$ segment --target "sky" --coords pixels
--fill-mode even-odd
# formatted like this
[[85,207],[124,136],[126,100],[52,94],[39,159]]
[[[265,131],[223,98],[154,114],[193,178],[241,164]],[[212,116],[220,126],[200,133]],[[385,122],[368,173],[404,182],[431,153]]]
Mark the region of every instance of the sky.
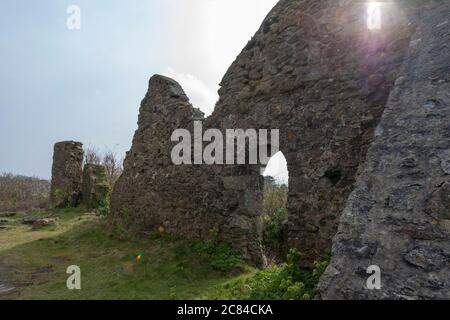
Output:
[[[149,77],[157,73],[171,77],[180,82],[194,106],[199,107],[208,115],[212,112],[217,96],[218,85],[227,69],[258,28],[277,0],[77,0],[65,1],[1,0],[0,8],[0,172],[8,172],[50,179],[53,144],[58,141],[75,140],[83,142],[85,146],[94,146],[100,150],[111,149],[122,156],[130,148],[137,121],[139,105],[147,90]],[[80,29],[69,29],[66,21],[74,16],[66,11],[72,4],[80,8]],[[268,168],[274,172],[285,171],[282,157]],[[285,175],[276,178],[281,181],[286,179]]]

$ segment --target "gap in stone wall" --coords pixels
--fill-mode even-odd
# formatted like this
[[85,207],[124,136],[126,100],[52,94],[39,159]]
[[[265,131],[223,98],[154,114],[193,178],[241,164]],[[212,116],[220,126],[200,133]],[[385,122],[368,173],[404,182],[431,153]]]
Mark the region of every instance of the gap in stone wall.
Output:
[[262,203],[261,207],[262,233],[262,243],[264,258],[267,265],[277,264],[284,261],[286,252],[285,245],[287,232],[286,231],[286,226],[288,215],[288,211],[289,175],[286,159],[281,151],[271,157],[267,165],[261,168],[261,173],[264,177],[264,191],[261,199]]

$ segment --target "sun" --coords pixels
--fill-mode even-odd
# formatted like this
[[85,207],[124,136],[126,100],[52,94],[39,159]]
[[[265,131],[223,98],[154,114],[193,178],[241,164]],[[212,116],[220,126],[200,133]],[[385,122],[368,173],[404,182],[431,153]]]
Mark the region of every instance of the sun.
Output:
[[368,11],[367,27],[371,30],[380,30],[381,28],[381,19],[382,15],[381,11],[382,3],[380,2],[369,2],[368,4],[368,8],[367,13]]

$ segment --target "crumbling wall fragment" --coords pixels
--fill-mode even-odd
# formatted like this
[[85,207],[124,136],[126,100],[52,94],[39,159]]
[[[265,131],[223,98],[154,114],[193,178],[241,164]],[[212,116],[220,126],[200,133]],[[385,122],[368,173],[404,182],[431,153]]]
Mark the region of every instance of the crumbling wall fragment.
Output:
[[101,165],[89,164],[85,164],[83,171],[82,186],[82,203],[86,208],[93,209],[108,208],[109,206],[110,187],[108,183],[107,177],[106,170],[105,166]]
[[83,143],[71,141],[62,142],[56,143],[54,147],[52,174],[50,201],[50,205],[57,208],[74,207],[79,204],[81,191],[82,170],[83,156],[84,154],[82,144]]
[[[171,158],[172,149],[177,143],[170,140],[175,129],[187,129],[193,136],[194,120],[203,120],[203,113],[191,105],[183,90],[177,82],[163,76],[155,75],[150,79],[148,92],[141,105],[137,130],[134,136],[131,150],[127,154],[122,175],[115,185],[111,199],[111,211],[114,217],[127,221],[130,225],[147,232],[164,232],[194,239],[209,239],[214,236],[238,249],[248,258],[258,263],[262,260],[257,219],[258,210],[245,210],[246,205],[242,205],[239,212],[239,198],[246,195],[251,185],[239,180],[224,182],[222,175],[222,167],[203,165],[175,165]],[[248,196],[245,200],[249,207],[252,202]]]

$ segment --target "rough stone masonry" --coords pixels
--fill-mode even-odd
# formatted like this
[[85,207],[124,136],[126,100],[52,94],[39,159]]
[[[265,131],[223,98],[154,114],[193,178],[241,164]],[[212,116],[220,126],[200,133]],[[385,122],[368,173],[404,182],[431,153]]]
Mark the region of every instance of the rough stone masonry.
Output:
[[[375,140],[370,147],[364,169],[359,178],[342,214],[338,232],[334,240],[331,264],[324,275],[320,287],[321,298],[329,299],[450,299],[450,115],[450,2],[428,5],[418,18],[419,23],[412,39],[400,73],[392,90],[385,111],[377,128]],[[367,268],[375,264],[381,268],[381,290],[366,290]]]
[[82,204],[87,208],[91,209],[108,208],[109,206],[110,186],[107,180],[107,175],[105,166],[101,165],[93,164],[85,164],[83,169],[82,186],[81,192],[82,200]]
[[88,163],[83,166],[83,160],[84,154],[82,142],[68,141],[56,143],[54,147],[50,201],[50,207],[60,208],[76,207],[82,204],[87,209],[92,209],[109,208],[109,203],[110,187],[106,178],[106,168],[102,165],[90,164]]
[[59,208],[64,208],[69,206],[74,207],[78,205],[81,199],[80,199],[82,175],[82,168],[84,152],[83,151],[82,143],[73,141],[63,141],[55,144],[53,157],[52,176],[50,195],[50,205]]
[[[449,169],[448,132],[449,120],[446,116],[448,109],[448,50],[449,10],[447,1],[384,1],[382,7],[381,30],[370,30],[367,26],[367,3],[363,1],[341,0],[281,0],[269,14],[255,35],[230,67],[223,79],[214,113],[204,120],[203,128],[236,129],[280,129],[280,145],[289,165],[289,217],[286,227],[286,247],[297,247],[304,254],[303,267],[310,267],[313,262],[330,254],[341,216],[344,212],[334,244],[332,263],[321,284],[322,298],[369,298],[376,294],[361,288],[362,274],[375,256],[390,277],[398,277],[389,290],[378,293],[384,297],[441,297],[448,294],[448,180]],[[192,106],[180,86],[173,80],[155,75],[150,81],[149,90],[141,105],[138,127],[124,164],[124,173],[115,186],[112,196],[112,212],[115,216],[144,231],[164,230],[170,233],[202,239],[215,235],[238,249],[255,262],[262,262],[261,246],[260,207],[263,182],[259,166],[241,165],[229,166],[207,165],[174,166],[170,159],[170,134],[177,128],[192,129],[193,121],[204,116]],[[420,296],[411,294],[426,278],[433,289],[423,289]],[[405,274],[392,273],[398,265]]]

